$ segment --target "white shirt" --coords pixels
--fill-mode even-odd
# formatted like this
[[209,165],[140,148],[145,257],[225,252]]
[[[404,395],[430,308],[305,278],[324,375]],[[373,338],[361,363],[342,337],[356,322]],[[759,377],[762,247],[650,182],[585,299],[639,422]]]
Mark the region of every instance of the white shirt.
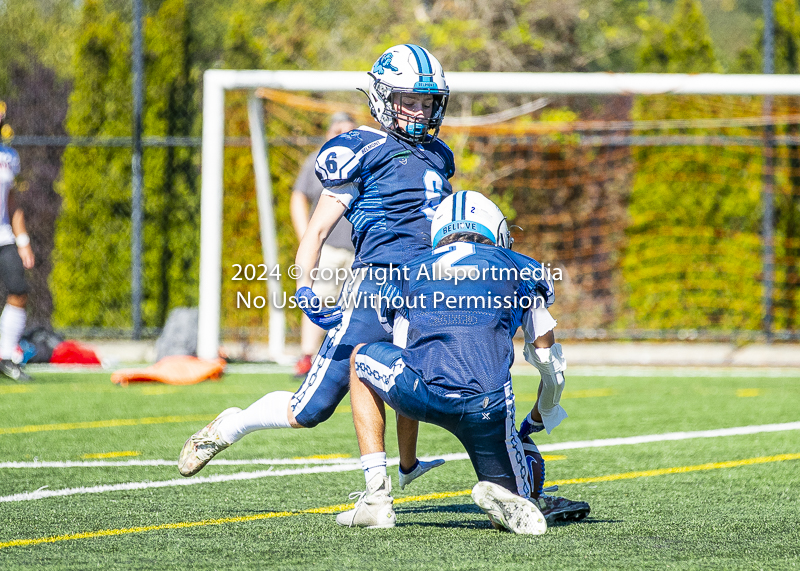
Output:
[[15,177],[19,174],[20,168],[20,164],[19,157],[16,151],[8,147],[0,145],[0,246],[15,243],[15,237],[11,225],[8,202],[10,190],[13,186]]

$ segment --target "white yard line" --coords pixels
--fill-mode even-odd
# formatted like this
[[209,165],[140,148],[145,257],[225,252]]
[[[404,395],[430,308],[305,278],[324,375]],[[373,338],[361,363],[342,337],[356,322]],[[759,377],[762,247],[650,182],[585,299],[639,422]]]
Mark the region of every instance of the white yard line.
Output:
[[[212,483],[258,479],[268,477],[352,471],[361,470],[359,460],[336,459],[323,461],[329,465],[307,466],[302,468],[278,470],[264,470],[160,481],[150,481],[50,490],[45,487],[31,492],[26,492],[0,497],[0,502],[15,502],[75,495],[194,485]],[[744,435],[773,432],[800,430],[800,422],[749,426],[690,432],[680,432],[629,437],[567,442],[539,445],[540,452],[548,452],[584,448],[608,447],[656,442]],[[174,461],[154,460],[131,460],[127,461],[51,462],[46,466],[44,462],[34,462],[27,466],[19,465],[24,463],[1,463],[0,468],[42,467],[72,467],[65,464],[85,466],[102,466],[177,465]],[[213,462],[218,465],[241,465],[246,462],[252,464],[310,462],[306,460],[262,460],[238,461],[234,460]],[[465,452],[426,457],[424,459],[442,458],[452,461],[469,459]],[[387,463],[392,466],[399,464],[399,458],[390,458]],[[144,462],[163,462],[166,464],[141,464]]]
[[[43,461],[21,462],[0,462],[0,469],[7,468],[81,468],[104,467],[161,467],[166,466],[177,467],[177,460],[171,460],[155,459],[151,460],[141,459],[133,459],[131,460],[97,460],[75,461]],[[361,464],[358,458],[323,459],[312,459],[251,459],[235,460],[217,459],[210,462],[215,465],[236,466],[259,465],[340,465]]]
[[[32,492],[26,492],[0,497],[0,502],[12,502],[27,501],[51,497],[59,497],[75,495],[170,487],[187,486],[201,484],[259,479],[261,478],[307,474],[341,472],[361,470],[360,461],[348,464],[308,467],[295,469],[250,471],[224,475],[202,476],[162,481],[147,481],[54,490],[50,490],[44,487]],[[438,457],[450,461],[466,459],[465,453],[439,455]],[[399,458],[390,458],[387,463],[390,467],[399,464]],[[170,465],[177,465],[173,461]]]
[[539,451],[544,452],[584,448],[591,448],[638,444],[655,442],[684,440],[698,438],[710,438],[756,434],[761,433],[800,430],[800,422],[759,425],[689,432],[679,432],[628,437],[568,442],[553,444],[538,445]]

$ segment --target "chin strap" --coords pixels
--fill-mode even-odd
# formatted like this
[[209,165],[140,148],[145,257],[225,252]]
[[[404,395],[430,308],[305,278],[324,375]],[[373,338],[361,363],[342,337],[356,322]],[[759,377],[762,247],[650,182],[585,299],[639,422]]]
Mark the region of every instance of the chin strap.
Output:
[[566,361],[563,354],[561,345],[557,343],[549,348],[536,348],[531,344],[525,344],[524,353],[525,360],[535,366],[541,372],[542,386],[542,391],[538,401],[538,408],[548,435],[564,419],[568,416],[566,412],[559,404],[565,381],[563,373],[567,367]]

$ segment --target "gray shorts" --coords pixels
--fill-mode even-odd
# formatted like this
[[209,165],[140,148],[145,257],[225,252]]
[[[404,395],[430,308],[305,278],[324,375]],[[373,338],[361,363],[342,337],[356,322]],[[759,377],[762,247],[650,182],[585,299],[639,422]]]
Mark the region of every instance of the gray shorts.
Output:
[[29,287],[25,279],[23,264],[15,244],[9,244],[0,246],[0,278],[8,290],[9,294],[16,295],[23,295],[28,293]]

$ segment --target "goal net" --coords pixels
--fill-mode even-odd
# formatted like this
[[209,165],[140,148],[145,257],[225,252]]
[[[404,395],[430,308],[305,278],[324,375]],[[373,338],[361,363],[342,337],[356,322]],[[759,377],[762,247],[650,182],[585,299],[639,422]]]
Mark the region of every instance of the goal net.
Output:
[[[798,338],[800,297],[800,78],[789,76],[722,76],[718,75],[449,73],[451,99],[441,137],[455,152],[457,172],[452,181],[455,190],[478,189],[499,203],[514,225],[515,249],[562,270],[554,309],[561,338],[719,339]],[[227,339],[268,335],[271,356],[280,361],[287,335],[297,334],[300,313],[275,306],[273,302],[294,293],[294,281],[288,274],[298,244],[289,220],[289,196],[302,161],[322,144],[330,114],[346,110],[361,124],[376,126],[357,87],[366,86],[362,72],[272,72],[212,70],[205,74],[203,124],[199,356],[216,356],[222,332]]]

